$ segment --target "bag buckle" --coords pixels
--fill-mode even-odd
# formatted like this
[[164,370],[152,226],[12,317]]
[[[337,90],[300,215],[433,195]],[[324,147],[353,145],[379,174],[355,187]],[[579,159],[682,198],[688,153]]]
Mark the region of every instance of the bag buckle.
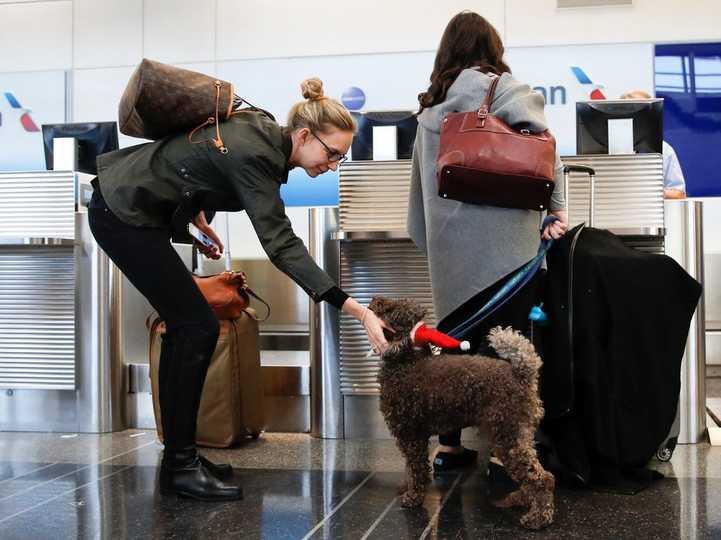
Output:
[[477,115],[477,126],[480,127],[484,127],[486,119],[489,113],[488,107],[486,105],[482,105],[478,110]]

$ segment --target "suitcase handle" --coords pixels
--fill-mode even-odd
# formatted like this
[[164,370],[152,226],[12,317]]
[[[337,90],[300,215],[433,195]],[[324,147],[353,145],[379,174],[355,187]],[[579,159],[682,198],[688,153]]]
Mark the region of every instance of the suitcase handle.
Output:
[[564,182],[564,194],[567,207],[569,207],[569,183],[570,173],[573,172],[585,173],[589,175],[590,189],[589,214],[589,226],[593,228],[594,222],[595,192],[595,170],[591,167],[583,165],[569,164],[563,166]]

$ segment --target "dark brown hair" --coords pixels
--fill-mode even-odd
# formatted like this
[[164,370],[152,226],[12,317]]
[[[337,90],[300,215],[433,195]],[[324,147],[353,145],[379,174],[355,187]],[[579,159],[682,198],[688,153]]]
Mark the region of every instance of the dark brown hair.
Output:
[[512,70],[503,62],[504,47],[498,32],[486,19],[474,12],[464,11],[454,16],[448,24],[443,34],[435,59],[433,71],[430,78],[431,84],[426,92],[419,94],[418,98],[421,109],[433,106],[444,101],[449,88],[463,69],[476,66],[484,73],[492,72],[498,75]]

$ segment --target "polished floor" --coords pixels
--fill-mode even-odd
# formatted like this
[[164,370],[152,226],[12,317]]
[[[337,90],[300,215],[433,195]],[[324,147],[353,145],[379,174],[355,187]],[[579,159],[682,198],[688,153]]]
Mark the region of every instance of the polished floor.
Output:
[[[23,433],[0,433],[0,539],[130,538],[258,538],[271,539],[338,538],[347,539],[390,538],[395,540],[415,538],[589,538],[612,539],[721,538],[721,448],[704,444],[679,446],[670,462],[653,465],[667,477],[634,496],[558,489],[556,523],[542,532],[528,532],[518,527],[519,512],[495,509],[489,503],[483,463],[476,470],[436,477],[423,507],[412,511],[400,508],[395,491],[401,479],[402,461],[392,441],[331,441],[314,439],[305,435],[268,434],[237,449],[205,451],[209,458],[232,463],[237,468],[236,479],[245,487],[245,500],[231,503],[201,503],[160,495],[155,485],[160,447],[152,431],[133,430],[100,436]],[[467,445],[483,450],[482,442],[472,441]]]

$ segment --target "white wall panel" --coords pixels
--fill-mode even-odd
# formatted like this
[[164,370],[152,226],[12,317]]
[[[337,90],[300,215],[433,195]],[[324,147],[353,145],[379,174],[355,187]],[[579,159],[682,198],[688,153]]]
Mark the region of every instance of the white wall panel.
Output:
[[506,0],[507,9],[506,46],[524,46],[599,43],[688,41],[695,40],[712,40],[721,38],[721,2],[717,0],[635,0],[631,6],[600,7],[557,9],[555,0]]
[[259,107],[265,108],[274,114],[281,123],[285,123],[287,112],[294,103],[301,100],[300,83],[305,78],[317,76],[323,81],[325,94],[339,100],[342,92],[350,86],[360,86],[366,95],[365,110],[412,109],[418,108],[417,94],[427,88],[434,57],[432,51],[419,53],[373,54],[293,58],[282,58],[218,63],[218,76],[235,84],[237,93]]
[[72,1],[57,1],[55,2],[46,2],[11,4],[0,5],[0,65],[0,71],[23,71],[61,69],[69,69],[72,64]]
[[216,0],[201,1],[195,0],[153,0],[144,2],[144,49],[143,53],[145,57],[165,62],[184,62],[207,61],[214,59],[215,35],[215,20]]
[[79,68],[119,66],[136,64],[142,58],[142,33],[143,23],[142,0],[74,0],[74,67]]
[[434,0],[417,0],[413,2],[391,2],[384,0],[366,0],[347,7],[341,4],[322,2],[309,3],[292,0],[218,0],[218,60],[231,59],[401,51],[431,50],[436,48],[446,24],[453,15],[464,9],[474,9],[489,19],[503,35],[504,0],[448,0],[441,2]]
[[[268,259],[257,236],[247,213],[242,212],[229,213],[231,255],[233,259],[251,259],[264,260]],[[307,247],[309,240],[309,221],[308,217],[309,207],[287,207],[286,212],[295,233]],[[226,237],[226,213],[218,212],[211,225],[225,243]]]
[[[38,129],[44,124],[61,123],[66,122],[66,72],[62,70],[52,71],[0,73],[0,171],[11,171],[45,170],[44,144],[41,131],[36,131],[23,125],[23,119],[27,114]],[[11,98],[19,104],[19,108],[12,107],[6,93],[10,94]]]
[[[73,122],[117,121],[118,103],[127,82],[134,68],[129,66],[119,68],[83,69],[74,71],[73,90]],[[143,140],[120,135],[120,146],[123,147],[143,142]]]

